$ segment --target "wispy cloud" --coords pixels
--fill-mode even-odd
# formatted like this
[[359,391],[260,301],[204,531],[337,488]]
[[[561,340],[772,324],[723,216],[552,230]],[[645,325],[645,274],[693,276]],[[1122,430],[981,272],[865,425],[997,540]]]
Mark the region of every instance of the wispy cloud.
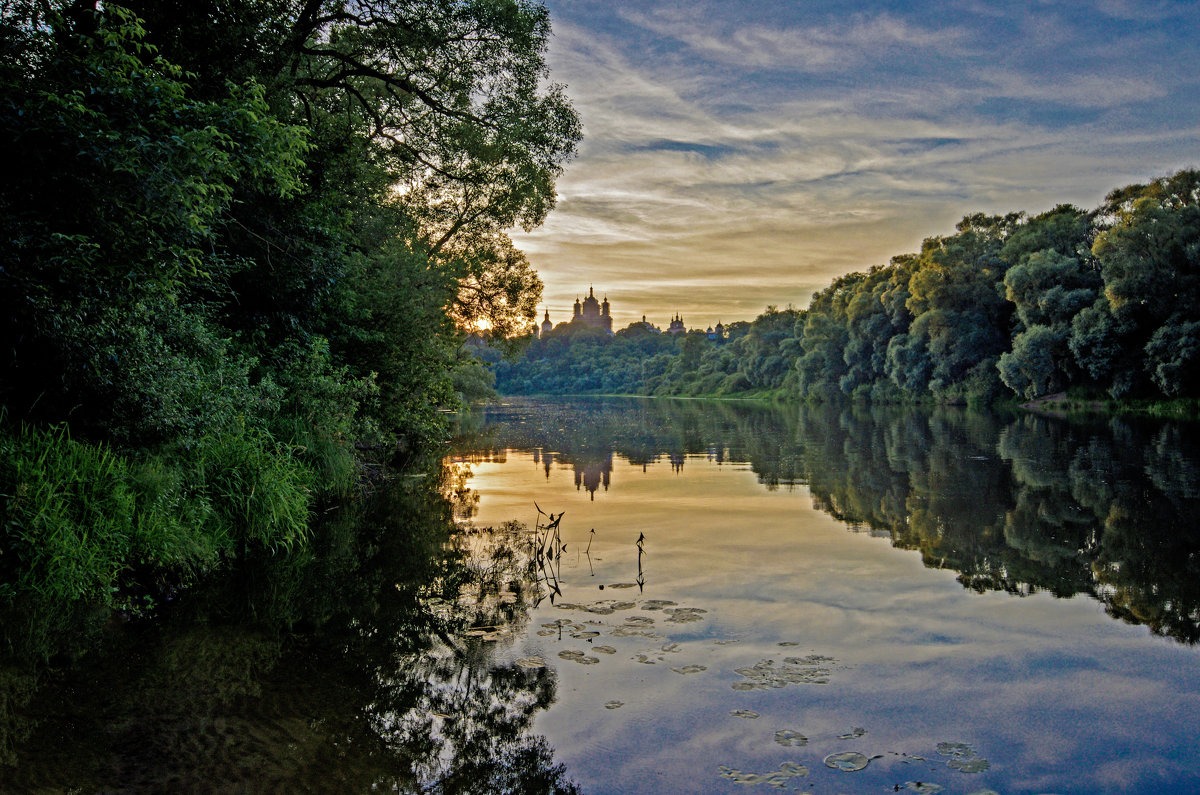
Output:
[[978,92],[981,97],[993,97],[1051,103],[1073,107],[1099,109],[1162,98],[1168,94],[1167,90],[1153,79],[1131,76],[1092,74],[1054,75],[1031,75],[1026,73],[985,70],[979,76],[984,85]]
[[657,12],[625,11],[624,18],[658,34],[679,40],[703,57],[744,67],[824,70],[841,69],[869,60],[876,60],[896,51],[920,52],[926,55],[947,54],[958,50],[966,32],[953,28],[925,28],[888,14],[852,14],[848,20],[813,25],[777,27],[734,20],[722,25],[703,15],[672,9]]

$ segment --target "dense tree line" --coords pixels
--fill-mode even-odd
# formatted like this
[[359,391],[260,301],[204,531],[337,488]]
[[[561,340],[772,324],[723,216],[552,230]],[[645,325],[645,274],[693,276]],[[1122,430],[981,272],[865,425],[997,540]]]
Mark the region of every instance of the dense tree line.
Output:
[[500,335],[530,322],[542,285],[504,230],[537,225],[554,204],[554,182],[579,138],[579,122],[559,87],[549,84],[543,55],[550,27],[546,8],[529,0],[205,0],[193,3],[16,0],[0,5],[0,224],[5,244],[0,257],[0,606],[21,615],[46,605],[126,605],[237,558],[303,543],[314,504],[352,489],[367,464],[404,463],[445,432],[442,416],[479,377],[477,362],[462,351],[463,330],[485,322]]
[[1171,176],[1115,190],[1092,212],[1064,204],[1041,214],[969,215],[958,224],[954,234],[926,239],[918,253],[895,256],[889,264],[843,276],[815,294],[805,310],[770,308],[753,322],[734,325],[726,341],[709,345],[703,335],[646,338],[631,327],[608,341],[593,337],[570,343],[557,337],[532,342],[521,361],[496,366],[500,389],[519,393],[610,392],[659,395],[772,393],[820,401],[846,396],[881,402],[921,401],[987,403],[1006,398],[1030,399],[1066,391],[1088,396],[1161,399],[1200,397],[1200,170],[1183,170]]

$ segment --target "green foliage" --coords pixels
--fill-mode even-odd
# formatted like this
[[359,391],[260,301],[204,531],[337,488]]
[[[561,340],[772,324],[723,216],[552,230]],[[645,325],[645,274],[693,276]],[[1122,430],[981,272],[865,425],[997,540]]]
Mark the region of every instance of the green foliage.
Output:
[[452,381],[453,387],[465,404],[479,402],[496,397],[494,371],[489,368],[480,360],[466,353],[452,372]]
[[499,390],[520,393],[623,393],[653,395],[778,395],[816,401],[849,398],[877,402],[989,403],[1018,396],[1029,400],[1068,390],[1132,400],[1200,397],[1197,365],[1200,347],[1200,171],[1185,172],[1112,192],[1104,205],[1091,213],[1063,204],[1037,216],[972,214],[960,221],[954,234],[925,240],[919,253],[895,256],[888,265],[846,275],[814,295],[807,309],[780,311],[771,307],[753,322],[734,325],[724,343],[706,346],[692,335],[653,342],[639,323],[609,339],[574,332],[534,341],[519,360],[496,365]]
[[305,348],[294,343],[281,346],[272,354],[270,372],[282,396],[280,409],[271,422],[268,430],[278,439],[286,442],[290,451],[314,471],[316,491],[325,495],[344,496],[350,494],[357,482],[359,471],[352,444],[356,440],[377,438],[379,434],[374,407],[378,403],[379,389],[374,373],[361,378],[351,377],[347,365],[335,365],[329,341],[321,337],[310,337]]
[[196,469],[204,484],[211,510],[212,532],[224,548],[236,548],[240,557],[251,549],[286,551],[303,542],[307,535],[309,515],[309,489],[314,475],[287,450],[264,433],[248,429],[241,432],[229,432],[207,440],[197,453]]
[[1200,393],[1200,320],[1184,322],[1170,322],[1159,327],[1146,345],[1147,367],[1152,368],[1151,378],[1155,385],[1167,396],[1195,395]]
[[0,409],[27,425],[4,438],[15,455],[5,471],[6,528],[0,556],[7,596],[44,592],[46,599],[111,608],[136,589],[149,598],[235,558],[295,549],[305,541],[313,501],[352,494],[366,466],[414,460],[445,436],[445,414],[465,395],[486,394],[488,375],[462,355],[462,330],[485,322],[501,337],[524,331],[542,284],[504,232],[516,224],[532,228],[554,204],[554,183],[579,138],[579,123],[561,89],[545,80],[549,20],[543,5],[510,0],[383,2],[368,13],[350,3],[75,3],[5,3],[0,10],[0,145],[5,165],[0,206]]
[[1003,383],[1024,398],[1036,398],[1062,389],[1064,385],[1059,375],[1057,364],[1068,351],[1065,331],[1042,325],[1034,325],[1017,334],[1013,342],[1012,350],[1000,356],[998,365]]
[[4,500],[3,524],[5,537],[4,584],[9,599],[24,591],[32,591],[44,599],[68,603],[87,598],[110,604],[119,577],[134,548],[138,495],[132,487],[128,463],[109,449],[71,440],[65,427],[44,431],[25,429],[13,436],[4,436],[0,459]]
[[222,558],[257,550],[288,550],[307,537],[312,471],[261,432],[232,433],[202,440],[193,457],[182,461],[153,457],[138,463],[107,446],[72,439],[65,426],[45,430],[25,427],[0,435],[0,487],[4,556],[0,560],[0,602],[33,602],[52,610],[80,603],[111,607],[128,606],[123,600],[128,590],[154,585],[138,579],[150,572],[173,572],[177,583],[211,570]]

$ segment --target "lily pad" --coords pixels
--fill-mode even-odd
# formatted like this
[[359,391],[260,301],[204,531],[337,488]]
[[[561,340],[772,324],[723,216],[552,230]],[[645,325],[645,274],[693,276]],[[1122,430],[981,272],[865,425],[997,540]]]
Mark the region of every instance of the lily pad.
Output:
[[852,751],[848,751],[830,754],[823,759],[825,766],[845,772],[855,772],[860,771],[866,768],[870,762],[870,758],[861,753]]
[[564,650],[559,652],[558,656],[563,659],[573,661],[582,664],[596,664],[600,662],[599,658],[587,655],[585,652],[577,650]]
[[703,615],[708,611],[698,608],[669,608],[664,611],[671,617],[666,620],[673,623],[687,623],[701,621]]
[[735,769],[724,765],[719,768],[721,777],[738,784],[747,785],[753,785],[764,784],[777,789],[784,789],[788,787],[791,779],[808,776],[809,772],[808,768],[801,764],[793,762],[784,762],[779,766],[779,770],[768,773],[751,773]]
[[689,664],[678,668],[672,668],[671,670],[677,673],[686,675],[689,674],[699,673],[707,670],[707,666],[693,664]]
[[622,625],[613,629],[611,633],[614,637],[642,637],[654,639],[662,636],[650,630],[639,628],[633,625]]
[[955,769],[963,773],[973,774],[982,772],[990,768],[990,763],[987,759],[980,757],[975,757],[968,759],[951,759],[947,763],[950,768]]
[[791,684],[827,684],[832,670],[825,663],[836,662],[830,658],[813,655],[805,658],[786,658],[781,665],[770,659],[760,661],[753,666],[735,669],[735,672],[745,677],[746,682],[736,682],[731,686],[736,690],[758,690],[772,688],[781,688]]
[[964,773],[977,773],[982,772],[990,768],[990,762],[986,759],[979,756],[972,745],[960,742],[940,742],[937,747],[937,752],[942,755],[950,757],[946,764],[951,768]]
[[775,742],[786,747],[798,747],[807,745],[809,739],[800,732],[788,729],[783,729],[775,732]]

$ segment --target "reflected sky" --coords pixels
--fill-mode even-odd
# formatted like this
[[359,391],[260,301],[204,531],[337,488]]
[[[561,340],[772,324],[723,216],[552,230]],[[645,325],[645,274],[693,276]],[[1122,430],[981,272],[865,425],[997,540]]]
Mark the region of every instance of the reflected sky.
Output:
[[[534,610],[527,633],[502,652],[514,658],[541,657],[557,667],[559,700],[536,723],[572,776],[589,792],[743,792],[747,776],[787,772],[776,784],[815,791],[880,791],[932,782],[952,791],[1194,791],[1200,784],[1193,739],[1200,733],[1200,662],[1195,648],[1154,636],[1145,628],[1115,621],[1091,598],[1058,599],[1041,592],[1021,599],[997,590],[978,594],[963,588],[953,571],[927,568],[919,554],[847,526],[816,507],[807,486],[767,491],[745,464],[719,463],[707,455],[688,454],[679,468],[665,458],[644,465],[615,454],[608,488],[592,493],[576,484],[574,467],[515,449],[500,463],[475,463],[469,484],[480,495],[476,525],[537,518],[533,502],[556,514],[562,510],[561,597]],[[987,768],[978,773],[955,769],[945,743],[966,743]],[[863,753],[870,763],[859,772],[841,772],[823,762],[831,753]],[[814,667],[826,670],[825,684],[771,676]],[[629,608],[591,613],[586,607],[610,599],[635,603]],[[783,746],[775,735],[786,730],[808,738],[804,746]],[[679,622],[649,599],[676,603],[667,609],[696,608]],[[639,532],[644,534],[643,589],[637,589]],[[588,639],[552,624],[564,620],[598,636]],[[560,652],[581,652],[599,661],[588,665],[558,656]],[[783,685],[746,688],[755,681]]]

